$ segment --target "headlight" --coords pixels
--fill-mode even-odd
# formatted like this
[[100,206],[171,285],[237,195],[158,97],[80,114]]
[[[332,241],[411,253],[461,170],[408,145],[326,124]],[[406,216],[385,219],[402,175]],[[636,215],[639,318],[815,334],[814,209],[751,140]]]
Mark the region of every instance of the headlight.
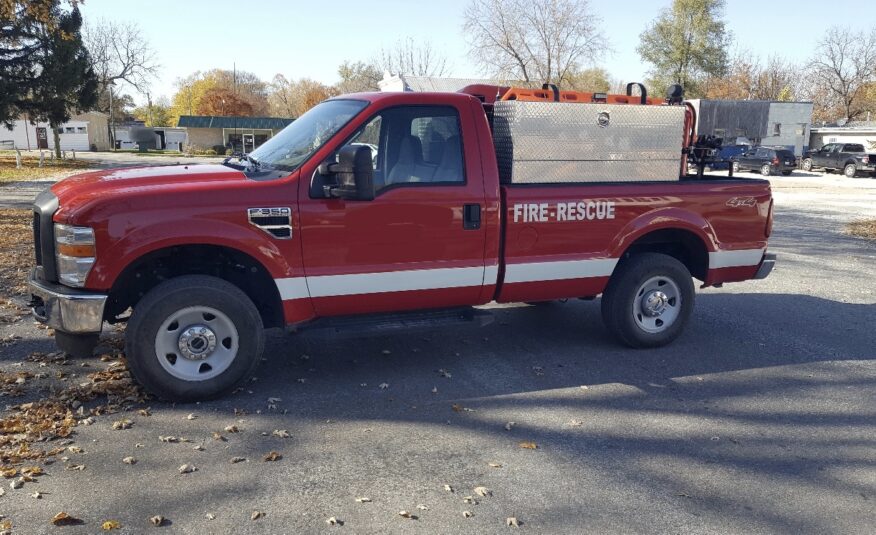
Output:
[[86,227],[81,227],[59,224],[55,224],[54,230],[57,267],[60,282],[69,286],[80,287],[84,286],[87,277],[95,261],[95,243],[93,229]]

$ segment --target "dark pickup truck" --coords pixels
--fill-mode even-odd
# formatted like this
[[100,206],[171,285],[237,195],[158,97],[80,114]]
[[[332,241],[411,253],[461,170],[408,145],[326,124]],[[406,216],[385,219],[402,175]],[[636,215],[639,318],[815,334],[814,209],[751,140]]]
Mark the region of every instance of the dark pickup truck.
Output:
[[845,176],[852,178],[862,173],[868,173],[876,178],[876,154],[867,154],[863,145],[858,143],[830,143],[816,150],[811,150],[804,153],[802,163],[802,170],[809,171],[815,168],[823,168],[827,170],[841,170]]

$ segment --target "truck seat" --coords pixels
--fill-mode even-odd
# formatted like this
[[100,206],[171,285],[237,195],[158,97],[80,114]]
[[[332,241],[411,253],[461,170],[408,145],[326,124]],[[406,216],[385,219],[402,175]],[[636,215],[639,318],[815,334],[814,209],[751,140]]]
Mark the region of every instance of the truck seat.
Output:
[[401,139],[399,149],[398,160],[393,166],[387,177],[387,184],[391,184],[415,182],[427,182],[432,180],[436,167],[423,163],[422,150],[422,146],[419,138],[412,136],[406,136]]
[[459,136],[451,136],[445,142],[441,161],[436,170],[433,181],[438,182],[463,182],[461,145]]

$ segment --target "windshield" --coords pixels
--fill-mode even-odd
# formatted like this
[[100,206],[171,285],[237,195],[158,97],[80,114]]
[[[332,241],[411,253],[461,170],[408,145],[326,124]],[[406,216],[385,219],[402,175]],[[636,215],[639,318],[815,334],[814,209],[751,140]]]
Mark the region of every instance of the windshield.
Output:
[[327,141],[363,109],[367,106],[368,102],[356,100],[329,100],[316,106],[294,121],[279,133],[250,154],[251,158],[269,167],[286,171],[293,171],[305,162]]

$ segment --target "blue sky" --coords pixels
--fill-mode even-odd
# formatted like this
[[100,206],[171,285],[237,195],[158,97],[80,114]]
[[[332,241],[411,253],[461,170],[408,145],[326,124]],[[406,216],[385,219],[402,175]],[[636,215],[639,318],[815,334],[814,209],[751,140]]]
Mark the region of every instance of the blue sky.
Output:
[[[309,77],[327,83],[335,83],[337,66],[345,60],[367,60],[406,36],[427,40],[447,57],[453,77],[485,77],[467,55],[467,46],[461,27],[466,0],[443,0],[436,2],[393,0],[333,0],[312,1],[252,0],[248,2],[220,0],[152,0],[148,2],[109,0],[86,0],[81,9],[87,20],[99,18],[137,22],[156,50],[162,69],[152,88],[153,95],[173,95],[175,79],[197,70],[238,67],[255,73],[267,81],[279,72],[290,78]],[[826,3],[807,0],[728,0],[725,18],[738,46],[764,56],[774,53],[799,62],[810,56],[820,35],[830,25],[841,25],[863,30],[873,23],[872,10],[865,9],[859,0],[834,0],[828,9],[817,9]],[[614,52],[597,62],[615,78],[630,82],[643,79],[647,69],[635,52],[639,34],[670,0],[590,0],[590,8],[603,19],[602,29],[609,38]]]

